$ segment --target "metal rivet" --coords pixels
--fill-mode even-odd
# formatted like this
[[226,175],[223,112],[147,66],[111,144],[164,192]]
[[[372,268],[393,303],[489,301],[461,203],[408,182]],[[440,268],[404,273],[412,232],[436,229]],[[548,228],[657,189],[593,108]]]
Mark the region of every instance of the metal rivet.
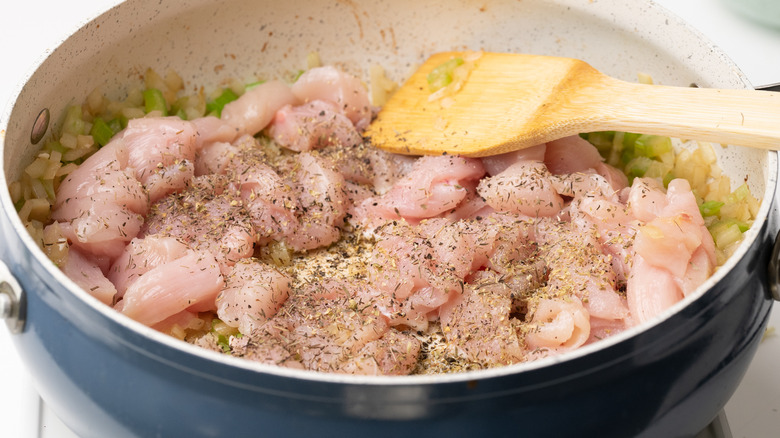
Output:
[[32,128],[30,136],[30,140],[32,144],[36,144],[42,140],[45,135],[49,125],[50,119],[50,113],[48,108],[43,108],[45,109],[41,110],[36,118]]
[[6,325],[11,333],[20,333],[23,329],[25,324],[26,306],[26,297],[20,285],[16,280],[6,265],[0,259],[0,320],[5,320]]

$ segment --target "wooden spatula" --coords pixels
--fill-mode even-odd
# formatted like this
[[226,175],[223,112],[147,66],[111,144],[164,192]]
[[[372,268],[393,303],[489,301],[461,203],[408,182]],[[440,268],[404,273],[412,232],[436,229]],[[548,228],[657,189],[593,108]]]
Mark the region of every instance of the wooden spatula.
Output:
[[432,55],[390,99],[364,133],[374,146],[393,152],[407,154],[454,154],[468,156],[488,156],[520,149],[578,133],[611,130],[661,135],[778,150],[780,146],[780,94],[762,91],[710,89],[637,84],[618,80],[601,73],[583,61],[558,57],[484,52],[473,63],[473,68],[459,90],[448,97],[431,101],[427,76],[435,68],[452,59],[471,55],[464,52],[448,52]]

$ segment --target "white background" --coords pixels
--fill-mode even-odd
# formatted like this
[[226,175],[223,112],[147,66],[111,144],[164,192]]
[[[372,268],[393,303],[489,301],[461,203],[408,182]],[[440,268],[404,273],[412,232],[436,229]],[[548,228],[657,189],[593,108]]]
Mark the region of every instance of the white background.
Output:
[[[0,105],[7,105],[15,89],[40,60],[71,32],[94,16],[116,4],[119,0],[41,0],[33,1],[5,0],[0,7],[0,57]],[[780,31],[762,27],[735,15],[717,0],[657,0],[662,4],[691,23],[726,52],[746,74],[752,83],[757,86],[780,82]],[[757,357],[737,392],[726,407],[726,413],[733,436],[755,438],[780,435],[780,380],[776,371],[780,362],[780,340],[776,336],[767,338],[761,345]],[[40,436],[62,438],[71,435],[46,408],[40,409],[39,401],[28,375],[16,354],[4,324],[0,323],[0,436],[26,438]],[[779,311],[774,313],[770,326],[780,327]],[[40,431],[41,417],[46,428]]]

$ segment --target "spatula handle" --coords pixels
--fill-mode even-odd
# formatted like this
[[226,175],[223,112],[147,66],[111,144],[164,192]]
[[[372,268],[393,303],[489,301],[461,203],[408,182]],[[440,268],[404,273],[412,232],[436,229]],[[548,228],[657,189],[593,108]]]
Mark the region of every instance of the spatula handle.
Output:
[[591,108],[598,120],[597,124],[605,124],[599,129],[635,132],[688,138],[725,144],[741,145],[776,150],[780,149],[780,93],[765,91],[694,88],[636,84],[610,78],[608,97]]

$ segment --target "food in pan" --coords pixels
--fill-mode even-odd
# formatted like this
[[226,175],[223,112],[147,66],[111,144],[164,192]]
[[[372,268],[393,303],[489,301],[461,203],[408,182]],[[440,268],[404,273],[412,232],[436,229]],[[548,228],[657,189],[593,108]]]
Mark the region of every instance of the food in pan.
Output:
[[[163,77],[147,70],[145,89],[130,92],[124,101],[110,101],[98,90],[67,110],[56,134],[9,190],[25,225],[51,259],[80,287],[126,316],[191,343],[250,360],[317,371],[388,375],[452,372],[524,362],[578,348],[654,318],[700,286],[735,248],[757,212],[758,203],[744,183],[732,191],[730,179],[719,172],[712,144],[689,144],[659,136],[612,132],[585,133],[509,154],[480,159],[451,156],[412,157],[392,155],[371,147],[360,135],[376,110],[362,81],[332,66],[316,66],[290,81],[276,80],[227,87],[207,97],[202,90],[184,96],[182,79],[172,72]],[[455,63],[432,80],[432,91],[448,85],[447,69],[460,67]],[[378,73],[372,80],[386,91],[389,83]]]

